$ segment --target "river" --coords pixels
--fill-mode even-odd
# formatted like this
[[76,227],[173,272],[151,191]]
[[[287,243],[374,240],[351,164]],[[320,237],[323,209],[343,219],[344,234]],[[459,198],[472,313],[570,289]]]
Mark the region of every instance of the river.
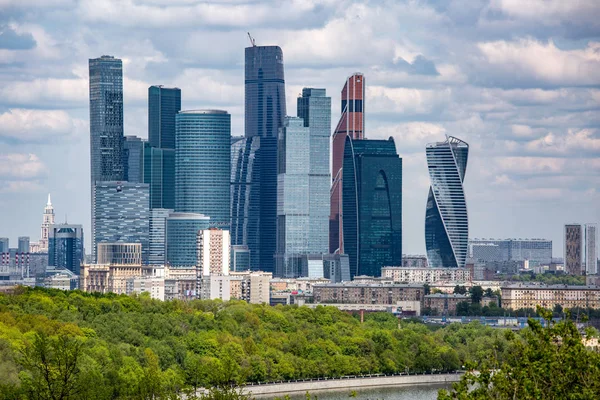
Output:
[[[313,394],[313,400],[315,396],[320,400],[350,400],[354,399],[359,400],[436,400],[439,389],[447,389],[451,387],[450,385],[422,385],[424,386],[402,387],[392,387],[372,388],[355,390],[356,397],[350,397],[352,390],[342,390],[315,392]],[[295,394],[289,397],[293,400],[301,400],[306,399],[306,395],[300,394]],[[262,397],[263,400],[269,397]],[[277,397],[282,398],[282,396]]]

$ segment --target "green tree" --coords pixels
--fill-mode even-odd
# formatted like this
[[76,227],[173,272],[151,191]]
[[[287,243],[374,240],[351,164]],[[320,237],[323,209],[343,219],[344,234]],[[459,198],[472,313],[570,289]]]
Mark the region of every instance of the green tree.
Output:
[[463,302],[459,302],[456,307],[456,314],[460,316],[468,316],[469,314],[470,307],[470,303],[466,301],[461,301]]
[[424,295],[429,295],[431,292],[431,288],[429,284],[425,283],[424,286]]
[[454,289],[454,294],[465,294],[467,291],[466,287],[461,285],[456,285]]
[[531,318],[528,322],[529,326],[520,337],[509,330],[506,334],[510,347],[503,362],[496,357],[477,371],[468,371],[459,383],[454,384],[451,391],[441,390],[438,396],[439,400],[464,399],[598,399],[600,395],[600,353],[588,349],[583,345],[581,336],[574,322],[568,319],[553,324],[551,311],[538,308],[537,313],[543,316],[546,326]]
[[481,286],[473,286],[470,290],[471,299],[473,303],[480,303],[483,296],[483,290]]

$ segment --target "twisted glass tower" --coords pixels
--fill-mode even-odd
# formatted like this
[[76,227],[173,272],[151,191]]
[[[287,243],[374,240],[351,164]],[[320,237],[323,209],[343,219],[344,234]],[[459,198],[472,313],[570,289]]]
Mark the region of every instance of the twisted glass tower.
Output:
[[425,230],[425,238],[428,261],[431,268],[452,268],[465,267],[468,248],[468,220],[466,203],[463,185],[468,156],[468,144],[457,138],[449,136],[446,141],[428,144],[426,148],[426,155],[431,183],[426,209]]

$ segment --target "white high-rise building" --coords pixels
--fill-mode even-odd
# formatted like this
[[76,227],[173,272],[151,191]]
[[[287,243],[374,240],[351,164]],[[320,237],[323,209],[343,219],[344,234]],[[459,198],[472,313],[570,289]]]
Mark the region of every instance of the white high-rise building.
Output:
[[227,230],[223,230],[215,228],[203,230],[198,231],[197,240],[197,267],[199,270],[199,275],[205,276],[216,275],[229,275],[230,257],[230,232]]
[[39,242],[33,242],[30,244],[30,248],[29,252],[34,253],[48,253],[48,243],[50,227],[55,224],[55,218],[54,209],[51,202],[51,197],[49,193],[48,195],[47,203],[44,209],[43,220],[41,227],[41,233]]
[[585,251],[586,273],[588,275],[595,275],[598,273],[597,266],[598,250],[597,229],[597,225],[594,223],[585,224]]

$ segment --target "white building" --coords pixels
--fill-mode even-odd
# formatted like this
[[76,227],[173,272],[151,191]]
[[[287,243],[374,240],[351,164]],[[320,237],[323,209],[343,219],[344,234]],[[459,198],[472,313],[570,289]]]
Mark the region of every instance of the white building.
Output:
[[586,275],[595,275],[598,273],[597,264],[598,253],[597,230],[597,225],[592,223],[590,224],[585,224],[585,253],[586,271]]
[[465,268],[431,268],[409,267],[382,267],[382,279],[390,279],[395,282],[418,283],[423,283],[434,284],[440,282],[452,282],[461,283],[471,282],[472,278],[470,270]]
[[230,300],[231,296],[231,277],[224,275],[206,275],[201,277],[200,281],[199,298],[205,300],[211,300],[220,299],[224,301]]
[[197,237],[197,266],[201,271],[201,276],[218,275],[229,275],[230,259],[230,232],[227,230],[223,230],[215,228],[199,231]]

